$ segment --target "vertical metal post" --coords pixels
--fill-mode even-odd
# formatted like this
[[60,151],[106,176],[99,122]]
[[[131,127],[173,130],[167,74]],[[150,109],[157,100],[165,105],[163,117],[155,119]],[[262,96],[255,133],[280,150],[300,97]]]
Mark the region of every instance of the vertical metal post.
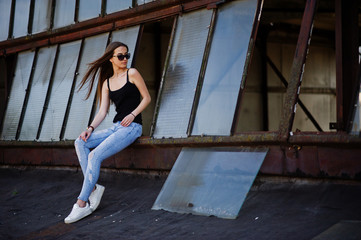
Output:
[[333,128],[343,131],[343,130],[350,129],[350,125],[353,108],[353,100],[356,94],[358,94],[357,89],[358,80],[357,76],[358,68],[358,9],[359,0],[353,0],[344,1],[340,0],[335,0],[335,6],[336,24],[335,29],[336,37],[335,35],[336,45],[336,88],[337,110],[337,123]]
[[292,66],[291,71],[289,84],[287,90],[280,123],[279,129],[279,133],[278,137],[280,141],[287,141],[290,135],[292,128],[295,113],[296,109],[296,104],[298,100],[300,88],[302,80],[306,58],[311,38],[314,17],[316,10],[317,0],[307,0],[306,3],[301,25],[300,33],[299,34]]
[[268,30],[266,29],[262,29],[265,30],[261,32],[259,40],[260,40],[261,61],[262,77],[262,84],[261,88],[262,100],[263,123],[262,126],[263,124],[262,130],[264,131],[268,131],[269,129],[268,107],[268,83],[267,62],[267,42]]

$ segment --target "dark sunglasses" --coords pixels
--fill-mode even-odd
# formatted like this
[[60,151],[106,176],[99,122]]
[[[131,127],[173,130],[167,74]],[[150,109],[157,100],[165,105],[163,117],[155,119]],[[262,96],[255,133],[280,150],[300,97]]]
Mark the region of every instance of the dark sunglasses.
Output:
[[131,55],[130,53],[126,53],[126,54],[123,55],[123,54],[114,55],[113,57],[117,57],[120,61],[124,60],[124,58],[129,59]]

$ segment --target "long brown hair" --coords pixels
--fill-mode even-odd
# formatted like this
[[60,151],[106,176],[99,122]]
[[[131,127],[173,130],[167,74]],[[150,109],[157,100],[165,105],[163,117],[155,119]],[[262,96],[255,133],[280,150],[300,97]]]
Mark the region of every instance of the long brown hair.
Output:
[[78,91],[87,83],[89,82],[88,92],[85,99],[89,98],[91,93],[94,86],[95,79],[99,71],[100,71],[98,78],[97,89],[97,103],[101,103],[102,91],[102,87],[105,80],[109,78],[114,75],[112,64],[110,60],[113,56],[115,49],[122,46],[127,48],[127,52],[129,49],[127,45],[121,42],[111,42],[107,47],[104,53],[101,57],[94,61],[90,63],[87,71],[80,83]]

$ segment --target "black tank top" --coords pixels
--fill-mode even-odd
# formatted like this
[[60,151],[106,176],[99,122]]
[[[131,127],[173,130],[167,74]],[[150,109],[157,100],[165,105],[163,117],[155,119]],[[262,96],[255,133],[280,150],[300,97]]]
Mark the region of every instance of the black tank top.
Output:
[[[114,102],[117,114],[116,115],[113,120],[114,123],[118,121],[122,121],[125,116],[129,115],[132,111],[136,109],[140,103],[140,93],[138,89],[135,84],[129,82],[128,69],[127,72],[127,80],[125,85],[119,89],[111,92],[109,84],[109,79],[107,79],[107,82],[109,91],[109,95],[110,99]],[[135,117],[134,122],[141,124],[142,124],[142,119],[141,114],[140,114]]]

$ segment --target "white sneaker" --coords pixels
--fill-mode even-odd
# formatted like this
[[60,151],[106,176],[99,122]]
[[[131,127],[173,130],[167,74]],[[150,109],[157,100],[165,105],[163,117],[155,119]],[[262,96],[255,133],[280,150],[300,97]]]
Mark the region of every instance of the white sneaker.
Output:
[[90,208],[92,212],[96,210],[99,205],[103,194],[105,189],[105,187],[101,185],[97,184],[96,183],[96,188],[91,194],[89,197]]
[[73,206],[71,213],[64,219],[64,222],[68,224],[71,223],[73,223],[91,214],[92,212],[88,203],[86,203],[86,206],[82,208],[76,203]]

